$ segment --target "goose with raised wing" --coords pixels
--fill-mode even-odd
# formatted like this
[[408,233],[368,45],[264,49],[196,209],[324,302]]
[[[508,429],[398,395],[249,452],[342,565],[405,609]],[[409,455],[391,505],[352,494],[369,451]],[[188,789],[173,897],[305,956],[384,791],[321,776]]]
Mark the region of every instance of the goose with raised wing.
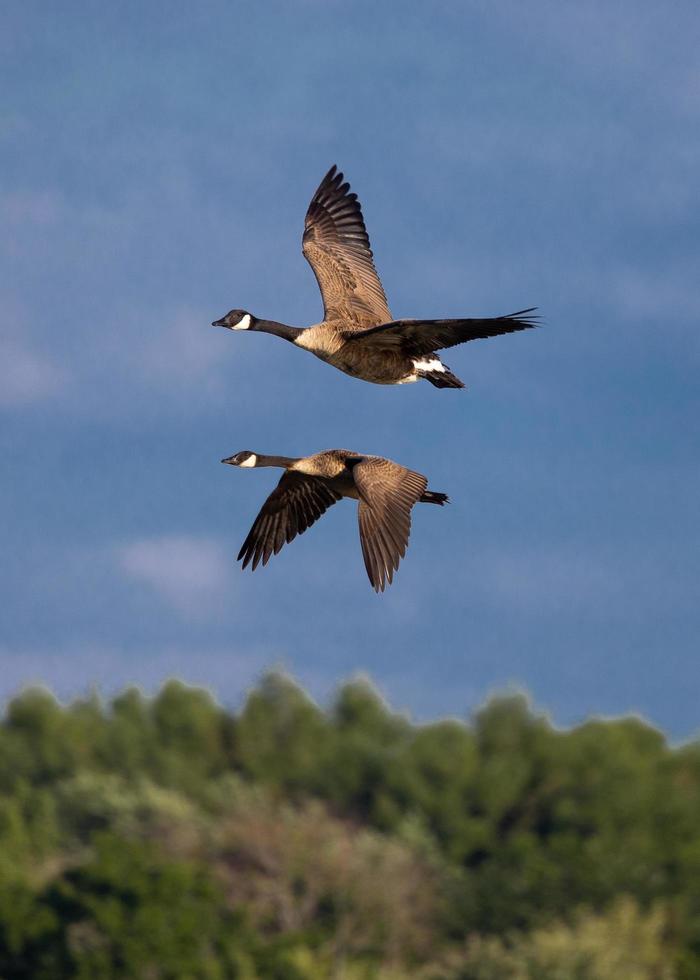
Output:
[[313,269],[322,295],[325,316],[320,323],[304,328],[257,317],[244,309],[235,309],[211,324],[237,331],[259,331],[283,338],[351,376],[370,382],[389,385],[409,383],[424,379],[439,388],[463,388],[464,384],[441,360],[436,351],[469,341],[536,327],[535,307],[500,317],[469,319],[392,319],[382,285],[376,271],[360,204],[343,175],[334,165],[326,175],[314,195],[307,211],[302,242],[303,253]]
[[301,458],[265,455],[245,450],[221,461],[239,467],[280,467],[285,471],[277,486],[267,498],[255,520],[238,554],[242,567],[263,565],[287,543],[306,530],[334,504],[345,497],[358,500],[359,535],[365,566],[372,586],[379,593],[390,583],[408,544],[412,507],[418,502],[442,505],[449,501],[446,494],[428,490],[425,476],[382,457],[362,454],[340,449],[332,449]]

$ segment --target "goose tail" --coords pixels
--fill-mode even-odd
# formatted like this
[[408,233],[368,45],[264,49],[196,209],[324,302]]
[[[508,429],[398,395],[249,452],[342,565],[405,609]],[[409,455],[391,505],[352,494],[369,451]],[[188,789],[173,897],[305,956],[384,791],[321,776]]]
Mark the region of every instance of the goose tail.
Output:
[[417,377],[425,379],[438,388],[465,388],[464,383],[443,363],[435,353],[426,356],[413,358],[413,367]]
[[440,492],[430,491],[428,490],[423,493],[419,499],[420,502],[430,503],[442,506],[446,503],[449,503],[449,498],[447,494]]
[[423,378],[428,381],[437,388],[447,388],[462,389],[466,386],[456,375],[442,364],[439,369],[429,370],[417,370],[418,377]]

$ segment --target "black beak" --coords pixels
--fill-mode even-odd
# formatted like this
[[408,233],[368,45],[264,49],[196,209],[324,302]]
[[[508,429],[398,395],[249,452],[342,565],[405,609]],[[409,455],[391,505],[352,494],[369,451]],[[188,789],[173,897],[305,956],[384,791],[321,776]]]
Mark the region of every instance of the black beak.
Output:
[[223,327],[226,327],[227,325],[225,321],[225,317],[213,322],[210,324],[213,326]]
[[232,456],[231,457],[225,458],[220,461],[223,463],[227,463],[233,465],[235,465],[234,461],[236,457]]

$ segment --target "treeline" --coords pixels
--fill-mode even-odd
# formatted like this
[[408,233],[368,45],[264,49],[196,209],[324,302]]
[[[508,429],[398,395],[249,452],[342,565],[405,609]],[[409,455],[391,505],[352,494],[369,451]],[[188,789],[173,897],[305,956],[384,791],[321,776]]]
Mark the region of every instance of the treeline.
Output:
[[520,696],[493,699],[468,724],[450,720],[419,727],[390,711],[368,682],[345,684],[328,710],[321,710],[288,678],[270,674],[234,714],[202,692],[171,680],[153,700],[129,689],[106,706],[97,697],[62,707],[47,691],[29,690],[8,704],[0,729],[0,980],[229,980],[655,980],[700,979],[700,744],[671,749],[659,732],[636,719],[592,721],[566,732],[556,730]]

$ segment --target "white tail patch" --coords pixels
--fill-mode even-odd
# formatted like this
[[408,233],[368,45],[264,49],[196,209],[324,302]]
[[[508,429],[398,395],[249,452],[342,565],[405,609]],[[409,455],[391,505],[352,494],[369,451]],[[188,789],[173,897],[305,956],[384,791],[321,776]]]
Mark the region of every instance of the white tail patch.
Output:
[[414,359],[413,362],[414,366],[417,371],[432,372],[440,372],[444,373],[446,369],[445,365],[436,357],[430,359],[420,360]]
[[[232,330],[245,330],[250,328],[251,320],[250,314],[245,314],[240,321],[231,327]],[[255,465],[253,464],[241,464],[244,465]]]
[[[253,453],[238,465],[242,467],[255,467],[257,462],[257,455]],[[239,329],[244,329],[243,327]]]

